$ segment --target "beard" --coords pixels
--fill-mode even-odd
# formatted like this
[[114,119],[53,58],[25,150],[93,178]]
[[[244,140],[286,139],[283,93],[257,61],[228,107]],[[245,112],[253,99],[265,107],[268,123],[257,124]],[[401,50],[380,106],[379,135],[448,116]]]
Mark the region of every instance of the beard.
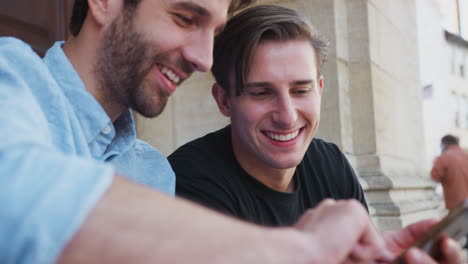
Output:
[[156,117],[163,111],[167,103],[169,93],[159,87],[153,87],[145,81],[145,78],[155,65],[156,61],[169,61],[163,54],[158,55],[158,51],[154,49],[150,42],[145,39],[142,33],[137,32],[134,27],[133,18],[134,9],[128,8],[124,8],[122,15],[115,19],[104,32],[102,46],[99,48],[97,62],[95,68],[98,78],[103,99],[107,104],[128,107],[134,110],[145,117]]

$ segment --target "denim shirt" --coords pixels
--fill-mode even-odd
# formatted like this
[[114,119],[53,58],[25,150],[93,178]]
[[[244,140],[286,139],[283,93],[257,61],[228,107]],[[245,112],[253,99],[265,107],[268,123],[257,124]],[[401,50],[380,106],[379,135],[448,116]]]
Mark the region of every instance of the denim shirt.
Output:
[[175,176],[166,158],[155,149],[146,143],[137,139],[133,117],[129,109],[113,123],[100,105],[88,91],[61,48],[63,42],[58,42],[48,51],[43,59],[37,56],[28,45],[14,38],[0,38],[0,136],[0,188],[0,263],[53,263],[68,242],[76,232],[88,214],[110,185],[114,174],[121,174],[138,183],[144,184],[169,194],[174,195]]

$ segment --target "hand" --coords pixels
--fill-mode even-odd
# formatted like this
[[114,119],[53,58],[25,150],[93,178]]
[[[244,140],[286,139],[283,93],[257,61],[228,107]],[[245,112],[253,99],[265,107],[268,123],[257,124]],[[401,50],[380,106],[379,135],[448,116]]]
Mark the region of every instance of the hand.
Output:
[[323,261],[315,261],[318,263],[361,263],[375,259],[380,256],[387,261],[391,260],[394,256],[387,252],[384,241],[380,234],[376,231],[369,217],[367,212],[361,204],[355,200],[344,200],[336,201],[328,199],[321,202],[316,208],[308,210],[299,220],[295,227],[305,232],[319,241],[316,254],[321,255],[317,259]]
[[[411,245],[416,239],[422,235],[433,226],[438,223],[438,220],[432,219],[425,220],[414,223],[401,230],[384,234],[384,238],[388,249],[395,254],[400,254],[403,250]],[[421,250],[416,248],[412,248],[406,253],[404,258],[407,264],[428,263],[428,264],[435,263],[440,263],[463,264],[461,246],[452,239],[446,237],[441,239],[440,248],[443,257],[437,260],[432,259],[431,257]]]

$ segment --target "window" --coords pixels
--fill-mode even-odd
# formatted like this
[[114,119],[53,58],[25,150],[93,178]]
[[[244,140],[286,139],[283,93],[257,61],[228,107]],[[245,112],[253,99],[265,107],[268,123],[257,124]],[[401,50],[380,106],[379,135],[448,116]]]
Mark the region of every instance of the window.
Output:
[[458,0],[458,14],[459,26],[460,36],[464,38],[466,40],[468,40],[468,0]]
[[422,92],[423,99],[428,99],[432,98],[433,94],[433,86],[432,84],[428,84],[423,87]]
[[464,78],[465,76],[465,55],[462,49],[459,46],[458,51],[458,56],[457,62],[459,74],[461,78]]
[[451,96],[451,102],[452,116],[454,124],[456,127],[460,127],[459,112],[459,103],[457,95],[453,93]]
[[463,128],[468,128],[468,97],[464,96],[463,97],[463,119],[462,117],[463,121]]
[[449,57],[450,61],[450,73],[455,74],[456,60],[456,54],[455,56],[456,51],[456,47],[452,45],[450,45]]

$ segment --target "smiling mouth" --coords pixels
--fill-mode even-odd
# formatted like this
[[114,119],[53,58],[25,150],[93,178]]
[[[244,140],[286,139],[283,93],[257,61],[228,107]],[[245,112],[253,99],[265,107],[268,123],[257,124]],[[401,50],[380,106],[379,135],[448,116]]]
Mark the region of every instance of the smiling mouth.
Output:
[[264,132],[265,135],[269,138],[276,141],[285,142],[290,141],[296,138],[299,134],[301,129],[299,129],[290,133],[284,134],[279,134],[271,132]]
[[157,66],[167,79],[168,79],[172,82],[177,85],[178,84],[181,82],[182,78],[180,77],[174,72],[170,69],[162,65],[158,64],[157,65]]

